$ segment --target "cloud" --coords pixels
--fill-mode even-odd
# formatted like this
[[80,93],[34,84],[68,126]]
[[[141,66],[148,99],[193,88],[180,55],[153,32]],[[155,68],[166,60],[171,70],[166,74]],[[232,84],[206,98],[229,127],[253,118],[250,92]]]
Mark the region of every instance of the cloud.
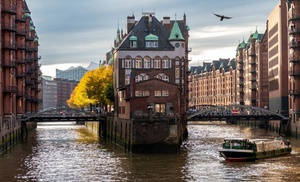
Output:
[[[96,61],[105,59],[105,55],[112,47],[118,25],[121,29],[126,30],[126,19],[128,15],[134,14],[138,21],[142,15],[142,12],[155,12],[155,16],[160,20],[165,16],[169,16],[173,19],[182,19],[185,13],[187,17],[187,22],[190,28],[190,46],[193,50],[190,55],[196,59],[217,59],[220,57],[234,56],[236,47],[239,41],[249,36],[250,32],[254,32],[257,26],[260,33],[264,33],[268,16],[278,2],[278,0],[270,0],[266,1],[256,0],[249,1],[231,0],[214,0],[206,1],[184,0],[154,0],[150,1],[130,0],[127,1],[113,0],[26,0],[39,37],[39,54],[43,57],[40,61],[43,67],[49,66],[45,73],[55,75],[54,71],[50,65],[59,65],[66,62],[70,65],[86,65],[92,61]],[[233,16],[231,20],[221,21],[211,13],[213,12]]]

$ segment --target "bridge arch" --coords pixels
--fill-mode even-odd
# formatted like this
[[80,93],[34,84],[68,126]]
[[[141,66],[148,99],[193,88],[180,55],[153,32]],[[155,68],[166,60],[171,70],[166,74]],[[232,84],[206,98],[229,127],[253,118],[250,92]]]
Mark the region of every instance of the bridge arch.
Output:
[[37,113],[33,115],[26,116],[26,115],[22,117],[22,122],[62,122],[67,121],[65,122],[76,121],[101,121],[105,119],[99,115],[99,114],[95,112],[78,109],[66,108],[59,108],[51,107]]
[[[289,118],[281,115],[278,113],[272,111],[257,107],[242,105],[232,105],[220,106],[204,105],[204,107],[202,108],[206,108],[208,109],[200,109],[196,110],[193,112],[188,112],[188,116],[187,120],[190,121],[210,121],[214,120],[218,121],[227,120],[225,121],[234,120],[282,120],[289,120]],[[202,106],[198,106],[199,109]]]

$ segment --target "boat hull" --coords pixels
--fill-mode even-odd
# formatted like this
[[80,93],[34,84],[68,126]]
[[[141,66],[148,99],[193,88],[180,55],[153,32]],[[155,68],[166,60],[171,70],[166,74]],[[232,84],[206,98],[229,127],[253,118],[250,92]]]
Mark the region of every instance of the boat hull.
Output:
[[224,149],[220,150],[220,156],[224,158],[226,161],[231,162],[237,162],[254,161],[259,159],[263,159],[277,157],[287,155],[291,153],[292,148],[281,148],[283,149],[271,150],[267,151],[255,152],[252,150],[240,150]]

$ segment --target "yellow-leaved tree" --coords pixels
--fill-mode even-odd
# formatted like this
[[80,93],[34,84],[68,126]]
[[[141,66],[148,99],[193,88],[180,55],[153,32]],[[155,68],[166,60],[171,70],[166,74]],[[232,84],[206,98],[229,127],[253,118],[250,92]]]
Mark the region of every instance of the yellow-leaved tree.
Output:
[[86,72],[86,73],[80,81],[76,88],[73,91],[71,95],[69,100],[67,102],[69,107],[74,108],[83,108],[92,105],[107,105],[107,104],[111,105],[112,103],[112,99],[108,98],[107,99],[107,94],[108,88],[112,85],[113,79],[113,68],[110,66],[100,66],[102,67]]

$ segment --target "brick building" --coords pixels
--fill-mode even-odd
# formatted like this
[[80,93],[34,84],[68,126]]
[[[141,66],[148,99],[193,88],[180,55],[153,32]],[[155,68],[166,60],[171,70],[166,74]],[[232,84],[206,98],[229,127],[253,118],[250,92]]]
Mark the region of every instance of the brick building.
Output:
[[[134,16],[127,16],[127,34],[123,35],[123,31],[117,31],[117,38],[115,39],[114,64],[115,110],[115,120],[113,124],[116,129],[111,135],[119,136],[115,141],[126,148],[132,151],[143,149],[155,150],[165,148],[157,146],[170,146],[169,151],[172,147],[177,148],[181,143],[182,134],[186,133],[186,118],[185,113],[188,106],[188,85],[187,81],[188,61],[188,32],[189,28],[186,24],[186,16],[184,15],[183,20],[171,20],[170,17],[164,17],[161,22],[156,18],[154,13],[144,13],[139,21],[136,21]],[[158,117],[158,116],[166,118],[150,124],[152,117]],[[142,121],[134,118],[147,115],[149,119]],[[168,116],[173,119],[171,124],[169,123]],[[141,132],[144,133],[142,137]]]
[[207,62],[203,63],[203,66],[191,66],[189,69],[190,74],[189,79],[189,106],[206,105],[228,105],[236,102],[236,65],[235,60],[225,59],[220,59],[218,60],[214,60],[210,63]]
[[300,3],[299,1],[291,0],[288,5],[288,20],[289,46],[289,87],[289,114],[291,119],[291,123],[292,131],[297,135],[298,128],[300,127],[300,121],[299,123],[300,113]]
[[267,108],[269,104],[268,75],[268,59],[267,55],[268,47],[268,43],[267,30],[264,34],[260,34],[257,30],[250,35],[247,41],[243,40],[238,46],[236,52],[237,74],[237,102],[243,105],[248,105],[256,107]]
[[39,96],[41,79],[40,70],[39,71],[40,66],[38,62],[39,58],[38,53],[38,37],[36,33],[35,27],[31,18],[29,10],[25,0],[1,0],[1,56],[0,95],[0,144],[2,148],[5,144],[5,142],[14,143],[17,139],[21,137],[21,116],[25,114],[32,114],[37,112],[40,100]]

